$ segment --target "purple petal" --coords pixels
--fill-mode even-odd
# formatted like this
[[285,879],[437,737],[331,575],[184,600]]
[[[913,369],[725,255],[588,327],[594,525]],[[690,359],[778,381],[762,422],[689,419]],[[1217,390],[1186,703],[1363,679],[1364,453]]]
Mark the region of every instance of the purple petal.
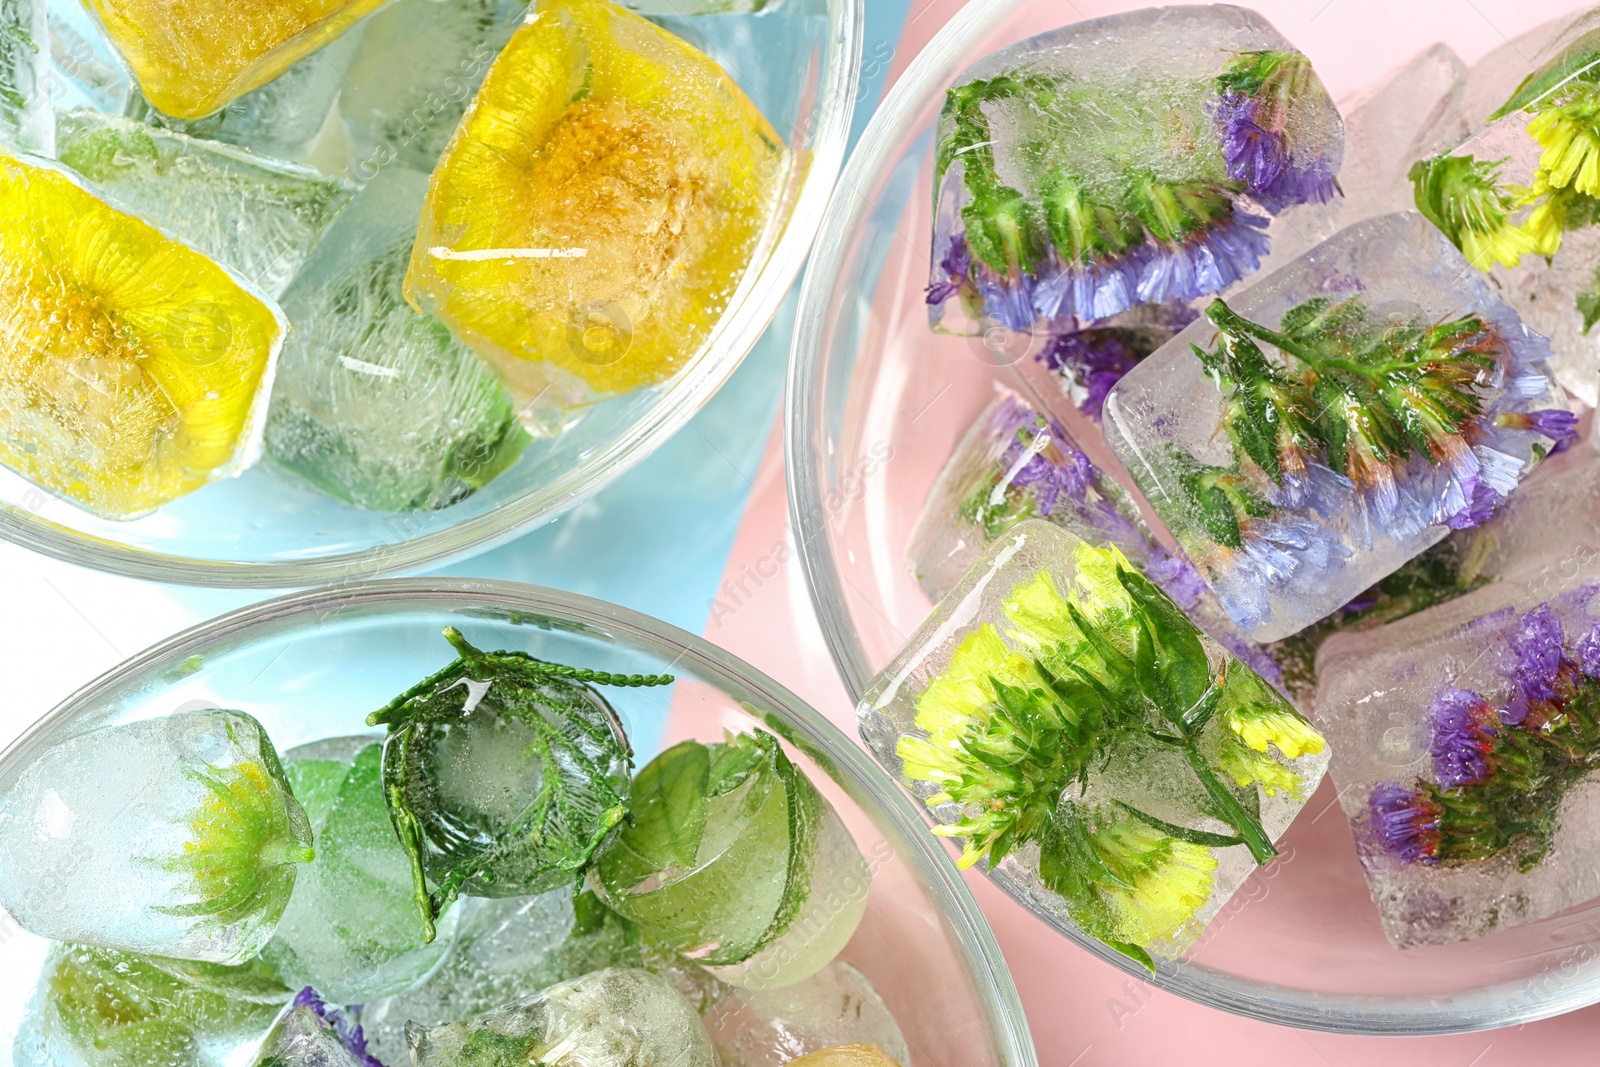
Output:
[[1446,789],[1485,780],[1491,772],[1487,754],[1497,734],[1495,711],[1476,693],[1451,686],[1442,691],[1428,708],[1427,715],[1433,733],[1430,748],[1436,780]]
[[1374,787],[1368,799],[1368,809],[1377,839],[1384,849],[1405,863],[1436,863],[1438,834],[1438,819],[1425,798],[1394,783],[1384,782]]

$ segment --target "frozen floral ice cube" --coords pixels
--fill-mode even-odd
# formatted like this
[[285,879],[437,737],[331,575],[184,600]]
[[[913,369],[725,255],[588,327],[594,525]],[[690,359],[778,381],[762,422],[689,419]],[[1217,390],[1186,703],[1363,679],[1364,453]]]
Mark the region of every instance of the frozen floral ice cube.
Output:
[[901,1063],[910,1062],[905,1039],[884,1002],[865,975],[851,964],[838,959],[803,981],[774,990],[729,989],[704,1015],[704,1024],[718,1052],[720,1067],[781,1067],[809,1054],[844,1043],[875,1043]]
[[[324,758],[325,741],[285,753],[286,771],[297,795],[310,794],[304,803],[316,838],[316,859],[298,871],[294,893],[262,957],[286,983],[295,987],[314,986],[320,994],[340,1003],[360,1003],[413,986],[436,968],[453,942],[457,909],[448,910],[440,921],[443,936],[425,945],[416,909],[409,860],[391,825],[381,779],[382,744],[370,738],[351,761]],[[331,771],[341,776],[332,790],[301,789],[301,778]]]
[[159,110],[179,119],[197,119],[211,114],[238,97],[275,79],[300,59],[327,44],[381,4],[383,0],[276,0],[242,7],[213,0],[204,0],[178,5],[156,0],[87,0],[131,68],[146,98]]
[[550,1067],[715,1067],[715,1053],[699,1019],[688,1003],[662,979],[638,969],[612,969],[594,972],[466,1021],[426,1029],[416,1028],[409,1035],[415,1067],[487,1067],[514,1062],[535,1063]]
[[857,709],[862,735],[877,758],[931,807],[939,834],[962,840],[961,867],[982,861],[1052,922],[1077,929],[1150,966],[1153,956],[1176,957],[1189,946],[1256,865],[1271,862],[1278,839],[1318,783],[1326,763],[1323,739],[1273,688],[1206,636],[1114,547],[1097,548],[1048,523],[1030,519],[999,538],[872,683]]
[[[411,860],[415,896],[425,940],[434,938],[433,921],[460,893],[493,898],[524,896],[575,883],[601,845],[628,816],[628,778],[632,753],[617,715],[595,685],[637,687],[671,684],[671,675],[619,675],[545,662],[519,652],[484,652],[471,645],[453,626],[443,632],[460,656],[368,717],[368,725],[389,727],[383,755],[383,778],[392,821]],[[425,882],[431,877],[437,888],[430,893]]]
[[436,314],[503,375],[530,429],[547,433],[575,405],[670,379],[700,350],[758,250],[787,168],[787,153],[770,125],[719,66],[675,36],[604,0],[542,0],[493,66],[435,171],[406,284],[407,295],[419,308]]
[[1335,746],[1332,772],[1388,939],[1398,947],[1454,942],[1537,920],[1600,895],[1600,849],[1593,831],[1600,805],[1600,584],[1595,584],[1592,546],[1576,568],[1563,547],[1551,544],[1552,569],[1511,579],[1381,629],[1334,636],[1319,656],[1318,721]]
[[937,600],[953,587],[994,539],[1026,518],[1044,518],[1094,544],[1112,543],[1133,559],[1143,561],[1155,547],[1133,498],[1112,478],[1095,466],[1061,422],[1043,415],[1021,397],[1005,389],[989,405],[962,438],[931,490],[910,540],[909,550],[919,583],[931,599]]
[[144,217],[198,251],[237,271],[272,297],[280,297],[332,221],[356,194],[352,184],[298,165],[269,160],[248,151],[82,109],[59,117],[57,158],[89,181],[101,194]]
[[788,986],[818,972],[846,945],[865,911],[871,872],[834,809],[784,753],[773,735],[758,730],[709,745],[690,740],[669,748],[638,773],[632,787],[632,818],[597,862],[589,878],[604,901],[658,943],[697,962],[721,980],[754,990]]
[[465,497],[513,464],[528,440],[502,386],[489,369],[436,319],[416,313],[405,301],[401,287],[415,233],[415,221],[428,185],[426,175],[391,166],[378,173],[334,225],[281,300],[293,330],[280,359],[265,434],[267,455],[330,494],[367,509],[401,511],[445,507]]
[[258,963],[235,967],[141,956],[70,944],[52,946],[32,1001],[10,1051],[15,1067],[222,1067],[240,1051],[258,1040],[292,994]]
[[222,963],[248,961],[269,940],[294,888],[297,866],[313,859],[311,827],[286,782],[270,740],[258,721],[240,712],[207,709],[98,729],[57,744],[28,765],[0,798],[0,851],[19,860],[0,866],[0,903],[23,927],[41,936],[124,951]]
[[1334,194],[1342,150],[1341,119],[1309,62],[1258,15],[1236,6],[1155,8],[1076,23],[998,51],[964,73],[947,95],[937,131],[937,200],[928,301],[932,323],[941,324],[955,297],[970,317],[1025,331],[1041,320],[1100,320],[1142,304],[1188,299],[1220,290],[1252,272],[1268,248],[1267,217],[1301,203],[1326,201]]
[[302,990],[265,1039],[253,1067],[386,1067],[368,1052],[362,1028],[351,1021],[342,1010],[325,1003],[315,990],[308,987]]
[[254,459],[271,372],[285,328],[275,307],[212,261],[93,196],[64,172],[0,155],[0,333],[9,339],[0,364],[0,463],[89,511],[113,519],[135,518],[218,477],[234,473]]
[[1432,226],[1414,212],[1375,218],[1349,228],[1226,302],[1214,300],[1201,318],[1122,379],[1107,399],[1105,429],[1112,448],[1234,620],[1257,642],[1281,639],[1322,618],[1454,530],[1483,522],[1548,450],[1574,436],[1576,421],[1545,363],[1549,345],[1516,317]]
[[53,143],[53,121],[49,91],[49,41],[45,0],[0,0],[0,145],[14,151],[50,155]]
[[1600,17],[1592,11],[1576,18],[1569,16],[1534,31],[1485,58],[1470,72],[1460,112],[1471,133],[1414,158],[1410,173],[1415,204],[1489,278],[1503,299],[1533,328],[1551,339],[1551,366],[1561,383],[1592,407],[1600,400],[1600,336],[1591,329],[1600,316],[1600,232],[1594,207],[1600,183]]

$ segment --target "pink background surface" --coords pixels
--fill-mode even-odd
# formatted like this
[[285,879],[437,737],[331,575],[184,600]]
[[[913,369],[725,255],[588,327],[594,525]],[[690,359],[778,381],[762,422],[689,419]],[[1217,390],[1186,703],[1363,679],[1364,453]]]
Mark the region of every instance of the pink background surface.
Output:
[[[966,878],[990,922],[1016,980],[1043,1067],[1089,1067],[1096,1064],[1149,1063],[1167,1055],[1195,1065],[1252,1063],[1353,1065],[1401,1063],[1445,1067],[1490,1067],[1500,1064],[1592,1062],[1597,1058],[1589,1049],[1600,1032],[1600,1006],[1536,1024],[1499,1031],[1439,1038],[1363,1038],[1294,1031],[1221,1013],[1156,990],[1089,956],[1044,926],[973,871]],[[815,620],[788,524],[781,437],[773,432],[706,631],[706,637],[773,675],[855,737],[854,713]],[[1330,85],[1362,85],[1438,38],[1445,24],[1458,54],[1469,63],[1526,29],[1580,6],[1567,2],[1456,0],[1377,3],[1370,0],[1307,0],[1291,18],[1275,13],[1274,22],[1290,41],[1318,37],[1319,70]],[[891,81],[961,5],[952,0],[913,0],[904,35],[898,43],[866,42],[868,56],[889,54]],[[1084,17],[1069,0],[1051,0],[1060,4],[1062,23]]]

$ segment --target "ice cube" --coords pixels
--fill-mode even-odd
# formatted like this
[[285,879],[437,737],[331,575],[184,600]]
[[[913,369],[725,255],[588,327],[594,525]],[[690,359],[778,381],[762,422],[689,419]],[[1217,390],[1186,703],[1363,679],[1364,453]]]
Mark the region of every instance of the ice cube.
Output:
[[1038,912],[1144,962],[1182,954],[1254,868],[1276,856],[1274,845],[1320,780],[1326,761],[1323,739],[1273,688],[1205,635],[1113,547],[1097,548],[1048,523],[1029,519],[1002,535],[874,680],[857,708],[862,735],[877,758],[931,808],[940,835],[963,839],[962,867],[982,861]]
[[1413,57],[1344,110],[1346,155],[1339,177],[1345,196],[1339,216],[1345,226],[1366,218],[1409,209],[1413,202],[1408,173],[1413,162],[1458,142],[1468,131],[1460,111],[1468,68],[1445,44],[1436,43]]
[[338,143],[329,146],[330,158],[321,158],[326,141],[339,142],[345,135],[334,107],[348,84],[346,72],[353,60],[365,26],[364,22],[286,68],[280,75],[202,118],[179,119],[163,113],[135,89],[125,113],[147,124],[166,127],[196,138],[235,145],[270,158],[313,164],[331,172],[342,170],[349,145]]
[[415,1028],[408,1035],[415,1067],[486,1067],[498,1063],[531,1062],[553,1067],[715,1067],[715,1054],[699,1018],[685,1000],[662,979],[638,969],[607,969],[553,986],[538,994],[470,1019],[429,1029]]
[[247,151],[93,111],[79,110],[59,117],[57,158],[89,181],[99,192],[159,226],[193,248],[237,271],[273,297],[281,296],[322,235],[357,192],[352,184],[294,164],[269,160]]
[[13,1067],[222,1067],[261,1038],[292,993],[257,963],[239,968],[147,957],[70,944],[53,945],[11,1052]]
[[460,933],[444,964],[423,982],[410,990],[369,1002],[362,1007],[359,1017],[373,1052],[386,1063],[407,1063],[409,1055],[404,1033],[408,1021],[425,1029],[469,1018],[594,971],[618,967],[640,967],[661,975],[699,1010],[721,996],[725,988],[696,967],[640,942],[637,929],[601,904],[592,893],[577,893],[565,886],[533,897],[463,901]]
[[1595,268],[1600,242],[1590,206],[1600,189],[1589,147],[1593,142],[1591,112],[1600,102],[1600,93],[1589,69],[1600,60],[1600,16],[1592,11],[1576,18],[1569,16],[1535,30],[1485,58],[1469,73],[1460,110],[1472,136],[1414,155],[1411,176],[1415,203],[1490,281],[1500,295],[1530,327],[1550,338],[1553,353],[1549,363],[1561,383],[1591,407],[1600,402],[1600,336],[1590,328],[1600,316],[1600,277]]
[[87,0],[89,5],[131,68],[145,97],[160,111],[179,119],[200,119],[283,74],[295,62],[325,46],[381,4],[383,0],[290,0],[284,3],[243,7],[213,0],[175,5],[159,0]]
[[0,852],[19,860],[0,866],[0,903],[22,927],[41,936],[130,952],[223,963],[247,961],[264,947],[290,898],[298,865],[312,860],[312,831],[302,809],[291,795],[270,741],[258,721],[239,711],[204,710],[100,728],[50,747],[20,773],[0,800]]
[[337,221],[281,301],[293,329],[279,362],[265,436],[267,455],[330,494],[365,508],[396,511],[443,507],[462,499],[514,462],[527,441],[503,388],[485,365],[437,320],[416,313],[404,300],[402,284],[427,183],[426,175],[391,166],[378,174]]
[[350,64],[340,98],[340,111],[351,134],[354,177],[365,182],[390,165],[430,173],[492,64],[528,14],[523,0],[395,0],[365,22],[361,42]]
[[1356,224],[1207,313],[1121,380],[1106,401],[1105,435],[1116,454],[1242,631],[1261,643],[1289,636],[1330,613],[1455,529],[1486,519],[1552,444],[1570,439],[1577,425],[1545,362],[1549,345],[1525,326],[1421,215],[1403,212]]
[[1040,413],[1022,397],[1008,390],[1002,390],[966,432],[935,482],[912,533],[908,549],[919,584],[932,601],[948,593],[994,539],[1026,518],[1045,518],[1091,543],[1113,543],[1134,560],[1142,564],[1156,547],[1136,504],[1126,490],[1091,462],[1072,433],[1060,422]]
[[255,1067],[386,1067],[368,1053],[362,1028],[354,1023],[339,1009],[326,1004],[314,989],[306,988],[300,992],[266,1038],[254,1063]]
[[382,744],[369,742],[351,762],[304,760],[314,765],[298,770],[305,753],[296,748],[285,755],[291,784],[302,774],[313,778],[328,768],[318,765],[331,762],[344,772],[331,802],[315,789],[316,806],[306,808],[315,834],[317,858],[299,871],[293,896],[262,956],[290,987],[312,986],[333,1002],[357,1004],[411,987],[427,976],[441,961],[455,938],[456,908],[440,917],[438,939],[424,945],[408,858],[392,827],[381,782]]
[[[368,726],[388,725],[382,769],[391,818],[412,861],[414,886],[427,939],[433,938],[429,919],[461,894],[495,898],[524,896],[575,883],[601,845],[626,818],[631,749],[616,713],[595,686],[639,687],[672,684],[671,675],[617,675],[537,660],[523,652],[477,650],[452,626],[443,632],[460,656],[367,718]],[[439,887],[429,893],[428,877]]]
[[0,359],[0,462],[42,487],[108,519],[131,519],[246,465],[255,457],[272,368],[285,329],[275,307],[220,266],[98,199],[61,170],[0,155],[0,295],[0,332],[13,339]]
[[546,433],[572,418],[574,407],[671,378],[700,351],[763,242],[789,163],[779,136],[719,66],[675,36],[603,0],[542,0],[492,67],[433,176],[407,280],[406,294],[418,308],[436,314],[502,374],[529,430]]
[[882,1048],[869,1044],[848,1044],[820,1050],[790,1062],[789,1067],[902,1067]]
[[49,35],[46,16],[46,0],[0,0],[0,145],[13,151],[49,155],[53,149],[53,119],[49,90]]
[[1261,650],[1279,669],[1284,689],[1302,709],[1310,709],[1317,684],[1316,654],[1331,635],[1346,630],[1368,630],[1455,599],[1484,586],[1533,568],[1550,567],[1550,545],[1560,545],[1572,561],[1584,560],[1586,552],[1600,555],[1600,455],[1587,443],[1552,456],[1540,464],[1490,518],[1478,526],[1455,531],[1366,590],[1337,611],[1301,631]]
[[1600,842],[1592,831],[1600,814],[1600,721],[1600,586],[1593,536],[1581,552],[1549,541],[1546,567],[1499,582],[1453,602],[1369,632],[1337,634],[1326,643],[1318,660],[1317,719],[1334,746],[1332,771],[1386,935],[1397,948],[1460,941],[1540,919],[1600,895]]
[[796,984],[769,990],[732,989],[712,1007],[703,1020],[717,1050],[721,1067],[783,1067],[798,1058],[841,1044],[876,1044],[902,1065],[910,1062],[905,1039],[885,1004],[863,972],[850,964],[837,959],[812,976]]
[[1221,290],[1253,271],[1268,248],[1267,218],[1300,203],[1327,201],[1333,194],[1343,146],[1340,117],[1309,62],[1259,16],[1236,6],[1155,8],[1085,21],[1042,34],[993,54],[967,70],[948,93],[937,127],[936,206],[928,303],[933,325],[967,330],[951,312],[1018,330],[1056,319],[1101,320],[1144,303],[1184,300]]
[[92,14],[77,0],[47,0],[45,5],[49,38],[51,104],[57,112],[87,107],[116,114],[121,114],[137,91],[119,55]]
[[766,731],[739,734],[709,746],[690,740],[671,747],[638,773],[632,787],[632,819],[591,869],[590,882],[604,901],[657,942],[700,963],[721,980],[754,990],[789,985],[816,973],[846,945],[865,909],[871,875],[851,836],[829,804]]

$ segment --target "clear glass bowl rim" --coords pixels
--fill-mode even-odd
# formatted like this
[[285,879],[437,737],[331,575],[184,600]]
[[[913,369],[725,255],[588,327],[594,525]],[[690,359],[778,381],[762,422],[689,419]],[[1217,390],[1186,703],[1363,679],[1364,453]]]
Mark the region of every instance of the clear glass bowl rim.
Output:
[[[858,701],[874,677],[851,619],[827,527],[828,466],[830,462],[824,417],[828,402],[826,377],[832,305],[855,239],[873,205],[870,198],[885,180],[904,132],[933,93],[941,93],[969,64],[971,46],[993,34],[1019,8],[1044,0],[969,0],[908,65],[871,119],[837,181],[801,289],[786,385],[784,439],[790,516],[806,586],[830,652],[851,699]],[[1140,980],[1203,1005],[1264,1022],[1326,1032],[1378,1036],[1424,1036],[1471,1032],[1521,1025],[1600,1003],[1600,985],[1566,984],[1542,1003],[1513,1008],[1496,999],[1494,987],[1459,994],[1448,1005],[1420,997],[1384,999],[1271,986],[1192,965],[1151,975],[1142,966],[1067,925],[1038,916],[1089,953]],[[1002,880],[994,882],[1025,907]]]
[[578,594],[499,579],[383,579],[277,597],[222,615],[181,632],[128,659],[80,688],[28,727],[0,753],[0,780],[19,772],[46,748],[53,728],[105,707],[106,695],[146,679],[155,679],[214,646],[244,644],[260,631],[284,633],[340,610],[377,614],[429,608],[488,608],[567,623],[587,637],[625,643],[657,655],[669,663],[689,663],[698,678],[760,695],[762,705],[870,797],[913,850],[928,895],[949,924],[977,994],[985,1008],[998,1062],[1005,1067],[1039,1067],[1017,988],[986,920],[947,852],[929,834],[911,801],[858,744],[797,696],[754,667],[696,635],[643,613]]
[[299,588],[422,570],[487,550],[572,507],[638,464],[684,425],[730,377],[767,329],[806,261],[843,164],[860,78],[866,0],[826,0],[833,44],[824,55],[816,86],[820,115],[793,213],[739,307],[716,325],[708,347],[646,413],[615,440],[541,487],[488,513],[416,538],[325,557],[257,562],[198,559],[137,548],[46,522],[20,507],[0,506],[0,538],[61,561],[138,579],[195,586],[229,588]]

